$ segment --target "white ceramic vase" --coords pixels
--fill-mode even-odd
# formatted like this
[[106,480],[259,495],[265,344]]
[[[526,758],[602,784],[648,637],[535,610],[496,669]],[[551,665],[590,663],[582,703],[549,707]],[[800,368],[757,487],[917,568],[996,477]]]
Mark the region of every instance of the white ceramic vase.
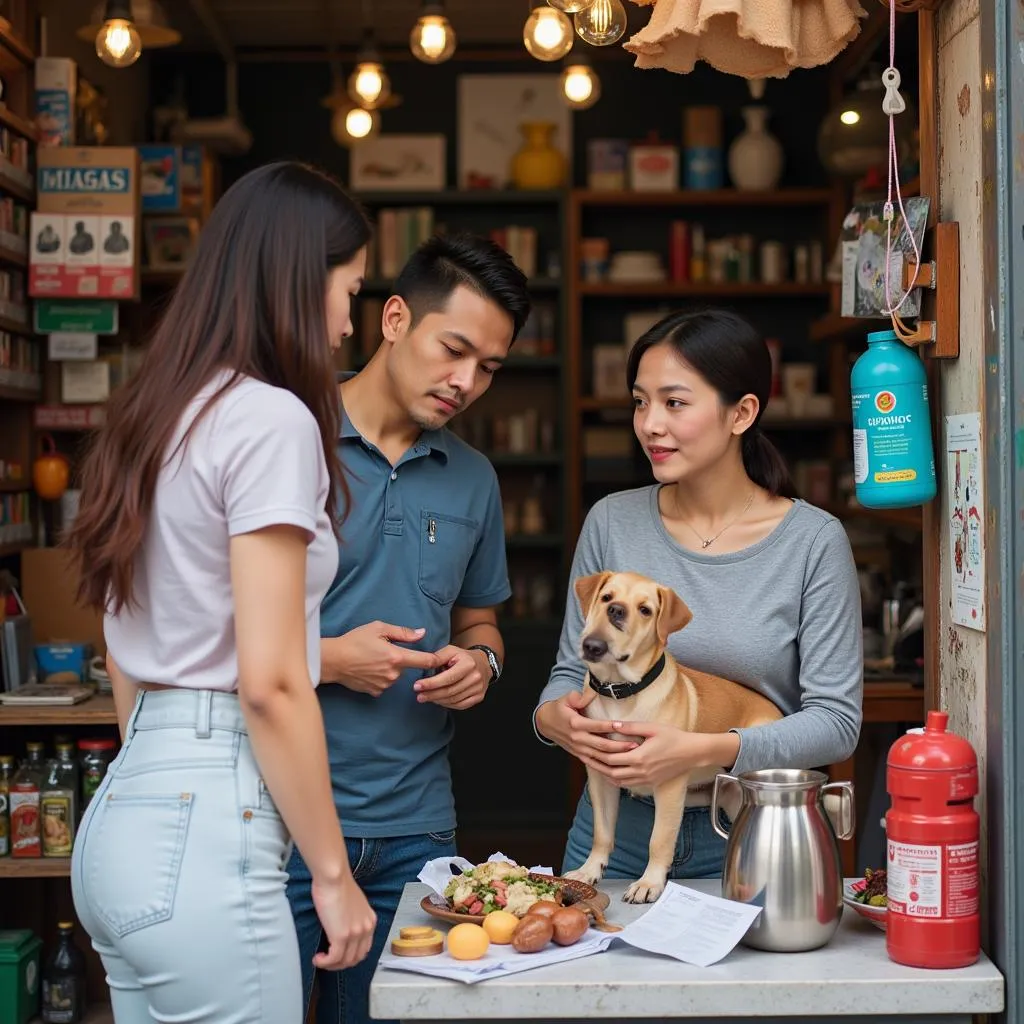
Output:
[[753,191],[769,191],[777,186],[782,174],[784,159],[782,146],[778,139],[767,130],[769,107],[756,105],[744,107],[742,111],[746,124],[745,130],[734,140],[729,149],[728,160],[729,173],[733,183],[738,189]]

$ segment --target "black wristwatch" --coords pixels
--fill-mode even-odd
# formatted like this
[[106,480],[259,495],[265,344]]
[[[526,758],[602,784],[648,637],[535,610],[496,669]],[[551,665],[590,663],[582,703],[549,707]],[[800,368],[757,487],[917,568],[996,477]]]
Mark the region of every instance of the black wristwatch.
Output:
[[491,669],[492,675],[489,684],[495,683],[499,678],[501,674],[501,665],[495,652],[488,646],[481,644],[470,645],[469,650],[479,650],[483,652]]

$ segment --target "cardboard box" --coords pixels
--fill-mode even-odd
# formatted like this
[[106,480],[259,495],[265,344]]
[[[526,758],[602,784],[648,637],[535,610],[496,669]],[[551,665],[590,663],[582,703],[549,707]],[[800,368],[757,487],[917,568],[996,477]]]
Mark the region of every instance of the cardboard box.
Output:
[[38,154],[37,210],[31,216],[29,294],[35,298],[108,298],[126,300],[139,298],[140,279],[138,254],[141,231],[139,155],[135,148],[77,147],[39,149]]
[[22,552],[22,596],[31,622],[34,643],[61,641],[92,644],[95,654],[105,656],[106,651],[100,612],[80,606],[76,600],[78,575],[69,552],[61,548],[32,548]]

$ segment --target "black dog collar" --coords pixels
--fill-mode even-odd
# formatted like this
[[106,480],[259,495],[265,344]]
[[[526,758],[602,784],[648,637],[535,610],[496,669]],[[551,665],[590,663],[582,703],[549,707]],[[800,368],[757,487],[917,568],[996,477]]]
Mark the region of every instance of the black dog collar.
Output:
[[664,669],[666,660],[664,652],[651,668],[637,683],[602,683],[595,679],[593,675],[588,672],[588,683],[591,688],[600,695],[618,700],[632,696],[644,690],[655,681]]

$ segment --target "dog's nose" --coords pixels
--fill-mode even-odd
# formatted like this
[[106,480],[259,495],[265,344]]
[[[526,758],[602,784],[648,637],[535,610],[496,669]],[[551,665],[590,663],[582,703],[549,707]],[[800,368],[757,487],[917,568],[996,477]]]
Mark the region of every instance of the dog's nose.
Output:
[[624,605],[617,602],[613,602],[608,605],[608,617],[613,625],[619,625],[626,619],[626,609]]
[[590,661],[596,661],[603,657],[607,652],[608,646],[606,642],[598,638],[588,637],[582,641],[582,649],[585,660]]

